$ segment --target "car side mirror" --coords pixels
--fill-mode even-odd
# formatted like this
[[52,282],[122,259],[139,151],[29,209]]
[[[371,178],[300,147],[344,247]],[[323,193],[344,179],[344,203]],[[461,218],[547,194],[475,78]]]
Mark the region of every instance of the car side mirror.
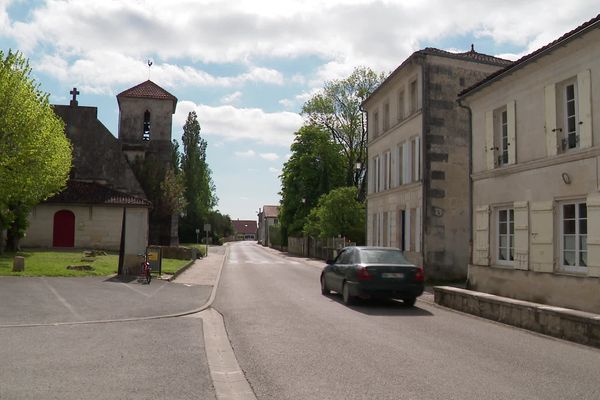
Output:
[[336,261],[332,259],[328,259],[327,261],[326,259],[326,264],[329,265],[333,265],[335,262]]

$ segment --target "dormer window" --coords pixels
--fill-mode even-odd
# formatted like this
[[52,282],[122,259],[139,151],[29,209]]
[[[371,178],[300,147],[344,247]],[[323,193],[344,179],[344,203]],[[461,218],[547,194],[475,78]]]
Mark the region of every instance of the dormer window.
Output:
[[150,114],[149,110],[145,110],[144,116],[143,129],[142,140],[147,141],[151,140],[150,139]]

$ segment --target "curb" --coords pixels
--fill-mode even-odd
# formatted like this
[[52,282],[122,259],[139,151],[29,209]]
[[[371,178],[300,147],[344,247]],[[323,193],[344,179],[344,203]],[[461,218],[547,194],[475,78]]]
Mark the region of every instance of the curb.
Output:
[[198,259],[194,259],[192,260],[191,260],[185,265],[174,273],[174,274],[166,280],[169,282],[171,282],[176,278],[182,273],[184,272],[195,263]]

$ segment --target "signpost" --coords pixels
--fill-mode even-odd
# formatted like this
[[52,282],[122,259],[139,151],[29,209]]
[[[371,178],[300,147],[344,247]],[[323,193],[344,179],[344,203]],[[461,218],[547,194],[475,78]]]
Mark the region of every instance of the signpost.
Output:
[[211,225],[209,224],[204,224],[204,230],[206,234],[206,239],[205,243],[206,247],[206,255],[208,255],[208,232],[211,231]]
[[199,242],[199,235],[200,229],[198,228],[196,228],[195,231],[197,239],[197,245]]

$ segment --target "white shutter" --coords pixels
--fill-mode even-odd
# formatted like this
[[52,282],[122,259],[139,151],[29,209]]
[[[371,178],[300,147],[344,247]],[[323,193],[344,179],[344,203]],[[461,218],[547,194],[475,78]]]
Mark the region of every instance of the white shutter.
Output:
[[548,201],[544,202],[531,203],[530,220],[531,231],[530,254],[530,264],[532,270],[540,272],[553,272],[554,266],[554,226],[553,201]]
[[405,219],[404,224],[404,247],[405,251],[411,251],[410,244],[411,221],[410,214],[410,209],[406,208],[405,211],[404,215]]
[[414,150],[415,148],[414,157],[414,174],[415,180],[417,183],[420,179],[420,137],[416,137],[414,140]]
[[475,230],[473,262],[476,265],[489,265],[489,206],[480,206],[476,208],[475,217]]
[[415,252],[421,252],[421,224],[422,226],[421,217],[421,209],[422,208],[418,207],[416,208],[415,221]]
[[587,209],[587,238],[588,260],[588,276],[596,277],[600,277],[600,193],[593,193],[588,196],[586,201]]
[[587,148],[592,147],[592,119],[591,96],[591,81],[590,70],[585,70],[577,75],[578,105],[579,128],[580,148]]
[[515,264],[515,269],[527,270],[529,263],[529,211],[528,202],[514,202],[514,236]]
[[556,88],[555,84],[545,86],[545,122],[547,155],[552,156],[557,154],[557,133],[556,96]]
[[403,164],[402,149],[402,145],[399,144],[396,148],[397,160],[397,165],[396,170],[397,176],[396,181],[397,179],[397,186],[399,186],[403,184]]
[[402,147],[403,155],[403,183],[407,184],[411,182],[412,173],[411,162],[411,145],[410,141],[404,143]]
[[489,111],[485,113],[485,144],[486,164],[486,168],[491,170],[495,168],[496,156],[495,146],[494,141],[494,125],[493,112]]
[[514,100],[507,104],[507,122],[508,144],[508,164],[516,164],[516,104]]

